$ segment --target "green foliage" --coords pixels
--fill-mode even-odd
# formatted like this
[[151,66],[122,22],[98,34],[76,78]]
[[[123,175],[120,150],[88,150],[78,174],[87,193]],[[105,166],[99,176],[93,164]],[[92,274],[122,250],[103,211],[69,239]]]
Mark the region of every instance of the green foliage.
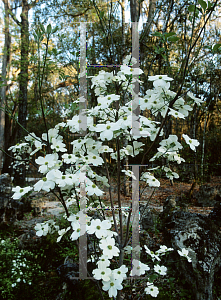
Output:
[[[34,254],[26,250],[20,250],[18,247],[19,240],[15,239],[11,241],[10,239],[0,240],[0,290],[2,299],[25,299],[36,284],[38,282],[44,279],[45,275],[35,258]],[[20,296],[21,292],[24,297]]]

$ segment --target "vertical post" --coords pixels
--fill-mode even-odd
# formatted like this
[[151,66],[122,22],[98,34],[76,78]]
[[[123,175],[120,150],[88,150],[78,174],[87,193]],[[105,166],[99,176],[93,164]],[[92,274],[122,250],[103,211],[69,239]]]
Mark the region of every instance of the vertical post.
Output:
[[[86,69],[86,23],[80,23],[80,67],[79,90],[79,128],[83,135],[85,135],[87,131],[87,117],[85,113],[87,105],[87,92]],[[86,215],[83,213],[80,219],[80,223],[81,231],[85,233],[79,237],[79,277],[83,279],[87,278],[87,248],[86,225]],[[80,183],[80,192],[81,196],[80,201],[80,210],[85,212],[86,205],[85,196],[86,198],[85,185],[85,180]],[[84,174],[82,174],[83,179],[85,179],[85,169],[81,169],[80,172]]]
[[[139,125],[139,117],[140,113],[139,100],[139,89],[140,91],[139,82],[135,79],[139,79],[139,75],[136,75],[132,74],[132,78],[136,80],[133,84],[134,85],[132,97],[132,135],[135,136],[140,136]],[[139,39],[138,22],[132,22],[132,57],[133,57],[137,60],[136,64],[133,65],[134,68],[139,68],[140,65],[139,60]]]
[[[135,248],[139,246],[139,165],[133,165],[132,167],[132,171],[137,179],[138,180],[136,180],[132,178],[132,214],[133,218],[132,225],[132,259],[135,259],[140,260],[140,252],[138,251],[134,251]],[[132,275],[133,277],[133,272]]]
[[81,22],[80,25],[80,68],[79,89],[79,128],[81,132],[82,130],[84,135],[85,135],[87,130],[87,117],[85,113],[87,106],[87,91],[86,70],[86,22]]

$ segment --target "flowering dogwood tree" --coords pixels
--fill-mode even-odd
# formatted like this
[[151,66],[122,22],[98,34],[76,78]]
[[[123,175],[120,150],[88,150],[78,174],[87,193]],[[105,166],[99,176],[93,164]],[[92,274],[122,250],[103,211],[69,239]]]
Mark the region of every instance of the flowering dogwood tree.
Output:
[[[131,253],[131,241],[130,228],[133,224],[132,205],[127,213],[123,212],[120,196],[120,175],[126,175],[139,185],[139,180],[144,180],[149,187],[160,187],[160,182],[154,175],[151,169],[141,173],[139,178],[131,171],[122,166],[119,162],[126,157],[135,157],[141,153],[146,145],[142,142],[146,139],[156,143],[158,137],[163,135],[163,126],[153,118],[159,114],[164,118],[185,118],[192,109],[191,104],[186,104],[183,98],[170,90],[170,83],[174,80],[166,75],[149,76],[149,80],[153,82],[153,88],[146,91],[144,95],[139,94],[139,105],[141,113],[138,119],[139,123],[139,135],[133,135],[133,113],[134,107],[133,100],[135,96],[134,86],[140,79],[132,77],[133,74],[138,75],[143,73],[142,69],[132,67],[137,61],[128,55],[117,73],[100,71],[98,75],[92,77],[92,87],[97,97],[97,105],[84,111],[84,116],[87,121],[87,131],[83,137],[72,139],[72,152],[68,154],[67,145],[64,139],[66,132],[82,134],[80,125],[82,121],[80,117],[75,115],[71,118],[58,124],[39,137],[32,133],[25,137],[26,142],[10,148],[18,159],[25,150],[31,158],[35,153],[40,153],[35,161],[42,178],[32,187],[15,187],[13,199],[18,199],[32,191],[53,191],[65,208],[65,217],[70,224],[65,228],[59,228],[53,221],[35,225],[37,236],[44,236],[56,231],[58,235],[57,242],[61,240],[64,235],[70,233],[70,242],[80,239],[84,236],[94,235],[98,242],[98,248],[94,249],[100,258],[93,258],[97,266],[92,272],[94,279],[102,281],[102,289],[108,292],[109,297],[116,297],[119,291],[123,289],[123,281],[129,276],[141,276],[150,272],[150,267],[137,259],[133,259],[132,263],[133,267],[124,263],[124,253]],[[178,178],[178,174],[170,168],[168,162],[180,163],[185,160],[179,156],[179,151],[183,148],[176,135],[171,135],[166,139],[162,139],[156,153],[150,160],[150,162],[164,157],[167,164],[159,167],[169,179]],[[118,202],[119,218],[115,212],[111,187],[111,180],[108,165],[108,157],[116,161],[118,184]],[[155,254],[144,245],[145,252],[155,264],[153,271],[160,276],[166,275],[167,270],[165,266],[160,265],[162,255],[173,249],[162,246]],[[95,209],[103,211],[106,207],[101,200],[104,193],[99,184],[100,183],[109,188],[109,195],[113,218],[101,214],[101,219],[95,219],[88,214]],[[144,291],[154,297],[158,295],[158,289],[152,281],[147,281],[147,286]],[[198,141],[190,138],[184,134],[183,138],[193,151],[199,145]],[[79,210],[78,214],[70,214],[69,207],[75,201]],[[188,93],[191,102],[199,105],[202,100],[195,97],[192,93]],[[180,249],[179,255],[187,257],[190,263],[191,261],[187,249]],[[112,269],[110,261],[119,258],[118,268]],[[101,167],[107,172],[105,177],[98,171]],[[124,236],[123,218],[126,218],[126,232]],[[151,112],[153,119],[147,118],[145,112]],[[125,102],[126,95],[130,95],[129,100]],[[127,147],[122,141],[128,139]],[[113,94],[113,89],[118,92]]]

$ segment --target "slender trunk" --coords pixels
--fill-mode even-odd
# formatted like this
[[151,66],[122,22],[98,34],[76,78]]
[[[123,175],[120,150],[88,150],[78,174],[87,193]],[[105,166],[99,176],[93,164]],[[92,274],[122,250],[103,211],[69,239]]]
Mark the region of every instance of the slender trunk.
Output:
[[139,22],[139,1],[135,0],[130,0],[130,10],[131,22]]
[[[18,122],[26,129],[27,106],[27,101],[28,79],[28,68],[29,60],[28,62],[29,46],[29,25],[28,18],[29,6],[27,0],[22,0],[21,27],[20,25],[21,31],[21,58],[20,63],[19,86],[19,96],[18,101],[19,105],[18,118]],[[15,185],[23,186],[25,183],[25,168],[23,165],[20,169],[15,172],[14,181]],[[22,128],[18,126],[17,139],[19,143],[26,134]]]
[[[26,128],[27,106],[27,98],[28,76],[28,68],[29,60],[28,62],[29,46],[29,27],[28,16],[29,8],[27,0],[23,0],[22,3],[21,24],[21,59],[20,64],[19,85],[19,97],[18,101],[19,103],[18,122],[25,128]],[[22,139],[24,137],[25,133],[23,129],[19,126],[18,129],[18,140]]]
[[202,150],[201,165],[201,180],[205,181],[204,180],[204,164],[205,148],[205,141],[206,129],[207,119],[208,107],[206,107],[206,112],[204,124],[203,137],[202,146]]
[[[3,0],[5,13],[4,20],[4,34],[5,38],[3,52],[2,66],[1,83],[2,84],[1,89],[1,100],[0,107],[4,109],[5,107],[6,102],[7,84],[7,76],[8,72],[7,70],[9,65],[10,59],[10,55],[11,39],[9,31],[9,17],[8,8],[9,10],[8,0]],[[5,147],[5,112],[1,110],[0,111],[0,148],[7,150]],[[0,173],[2,169],[4,162],[4,155],[2,151],[0,151]]]
[[[122,54],[122,60],[121,58],[122,62],[124,57],[125,51],[125,0],[122,0],[121,4],[120,2],[122,14],[122,51],[121,56]],[[128,182],[127,177],[124,173],[124,195],[127,196],[129,195],[129,180]],[[126,156],[126,157],[123,161],[124,167],[127,171],[129,169],[128,165],[129,163],[128,156]],[[126,148],[128,144],[128,140],[126,139],[124,139],[123,144],[125,148]],[[123,98],[123,104],[124,106],[126,102],[126,98],[124,93]]]

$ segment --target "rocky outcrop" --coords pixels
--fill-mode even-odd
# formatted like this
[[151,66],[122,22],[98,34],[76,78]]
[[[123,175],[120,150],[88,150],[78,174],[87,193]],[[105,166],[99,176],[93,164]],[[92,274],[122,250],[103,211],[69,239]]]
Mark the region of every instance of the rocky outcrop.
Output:
[[12,183],[9,174],[4,174],[0,175],[0,224],[2,224],[15,221],[17,217],[18,212],[22,204],[20,201],[16,201],[11,198],[12,194]]
[[208,185],[210,184],[206,184],[199,187],[199,191],[198,192],[194,194],[194,198],[196,198],[198,205],[204,207],[211,207],[215,205],[216,201],[216,195],[221,196],[221,187],[220,185],[214,186]]
[[[175,204],[173,205],[168,200],[168,205],[164,206],[164,211],[161,215],[164,240],[167,245],[172,247],[177,250],[184,248],[188,249],[192,262],[189,262],[185,259],[178,257],[174,258],[178,261],[177,268],[190,286],[196,300],[213,300],[213,286],[215,273],[220,269],[221,263],[221,237],[217,222],[212,220],[212,215],[209,217],[198,214],[191,213],[178,209]],[[216,210],[214,210],[213,215],[216,214]],[[169,202],[171,206],[169,208]]]

